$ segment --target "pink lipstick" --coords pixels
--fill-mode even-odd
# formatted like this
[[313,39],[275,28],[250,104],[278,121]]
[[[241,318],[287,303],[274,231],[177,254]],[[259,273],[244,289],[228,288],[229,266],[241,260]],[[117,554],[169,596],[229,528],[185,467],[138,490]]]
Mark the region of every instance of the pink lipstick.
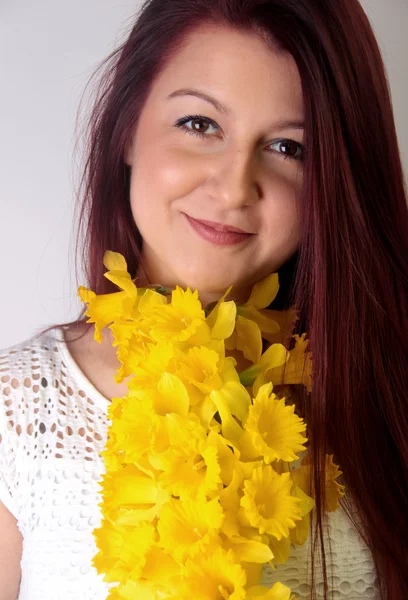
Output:
[[235,245],[243,242],[250,238],[253,234],[238,229],[231,226],[205,221],[200,221],[193,218],[184,213],[192,228],[204,239],[218,245]]

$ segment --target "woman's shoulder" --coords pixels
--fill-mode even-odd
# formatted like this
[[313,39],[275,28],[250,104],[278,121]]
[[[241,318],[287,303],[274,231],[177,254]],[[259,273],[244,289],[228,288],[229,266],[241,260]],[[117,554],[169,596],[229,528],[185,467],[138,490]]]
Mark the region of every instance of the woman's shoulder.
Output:
[[47,410],[51,403],[55,405],[59,395],[63,373],[62,359],[58,346],[58,334],[52,331],[32,336],[21,341],[0,349],[0,433],[3,444],[7,441],[11,443],[14,438],[22,440],[34,434],[35,424],[41,415],[41,421],[45,423],[48,415],[51,417]]
[[8,438],[13,432],[18,436],[31,435],[38,427],[47,429],[51,422],[64,421],[68,418],[68,409],[77,422],[84,420],[78,416],[87,411],[106,413],[107,401],[86,378],[70,354],[64,336],[64,331],[58,327],[31,337],[0,350],[0,430],[3,436],[7,433]]
[[0,349],[0,387],[2,398],[12,395],[17,389],[19,393],[30,390],[37,394],[41,387],[48,387],[52,374],[60,368],[60,355],[58,345],[58,332],[46,332],[31,337],[4,348]]
[[108,421],[107,412],[108,402],[84,375],[69,353],[63,329],[58,326],[0,350],[0,452],[20,457],[27,455],[35,458],[42,454],[58,458],[82,457],[81,449],[85,455],[99,452],[100,446],[105,438]]

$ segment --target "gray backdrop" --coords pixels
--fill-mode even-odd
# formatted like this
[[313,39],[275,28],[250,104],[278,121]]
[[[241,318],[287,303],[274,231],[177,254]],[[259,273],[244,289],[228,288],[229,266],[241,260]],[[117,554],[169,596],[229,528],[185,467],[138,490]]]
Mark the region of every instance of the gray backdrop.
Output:
[[[67,2],[52,0],[0,0],[0,63],[1,83],[0,106],[0,259],[1,263],[0,286],[1,323],[0,348],[25,340],[41,327],[71,319],[78,314],[80,303],[76,297],[76,284],[73,263],[73,245],[72,226],[75,182],[78,176],[78,166],[73,162],[74,120],[80,96],[87,79],[97,64],[126,36],[137,2],[128,0],[71,0]],[[408,80],[406,64],[408,56],[408,0],[362,0],[363,5],[373,25],[388,69],[400,145],[406,174],[408,170]]]

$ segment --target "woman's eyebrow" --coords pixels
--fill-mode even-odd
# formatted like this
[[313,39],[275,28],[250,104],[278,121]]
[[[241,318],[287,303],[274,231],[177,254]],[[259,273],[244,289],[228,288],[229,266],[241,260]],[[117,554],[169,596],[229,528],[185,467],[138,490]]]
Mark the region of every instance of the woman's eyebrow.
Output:
[[189,95],[198,97],[210,103],[220,112],[228,116],[230,115],[230,109],[225,105],[220,102],[213,97],[205,93],[195,89],[189,88],[183,88],[175,91],[170,94],[167,98],[168,99],[178,96],[185,95]]
[[[227,106],[208,94],[196,89],[190,88],[182,88],[173,92],[166,97],[169,99],[184,95],[189,95],[198,97],[213,105],[218,111],[228,116],[232,113]],[[304,122],[300,120],[279,120],[272,125],[276,129],[284,129],[288,128],[293,129],[304,129]]]

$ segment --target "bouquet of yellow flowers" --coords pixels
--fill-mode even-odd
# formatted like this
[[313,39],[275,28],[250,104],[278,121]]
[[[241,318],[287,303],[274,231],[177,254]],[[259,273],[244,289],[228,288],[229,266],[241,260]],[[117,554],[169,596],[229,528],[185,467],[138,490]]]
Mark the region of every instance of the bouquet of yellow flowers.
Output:
[[[160,287],[138,288],[128,272],[124,256],[108,250],[104,255],[105,276],[121,290],[115,293],[99,295],[81,285],[77,293],[87,305],[88,322],[95,323],[94,339],[101,343],[101,330],[110,325],[121,366],[114,378],[119,383],[127,379],[128,394],[121,398],[113,398],[107,414],[111,422],[103,455],[106,470],[102,482],[102,524],[93,533],[99,550],[92,562],[105,581],[117,583],[109,592],[109,599],[144,600],[241,600],[246,599],[295,600],[288,587],[278,582],[270,588],[259,585],[265,563],[273,568],[287,561],[292,544],[304,544],[309,533],[309,514],[315,504],[307,483],[309,465],[306,456],[296,469],[291,465],[306,448],[306,424],[295,412],[295,404],[273,393],[274,384],[303,384],[311,391],[311,359],[305,336],[294,336],[297,345],[290,352],[280,343],[271,343],[263,353],[262,334],[278,338],[286,315],[266,309],[279,291],[277,272],[254,284],[249,300],[241,305],[226,300],[232,285],[216,303],[203,308],[196,291]],[[327,510],[335,510],[344,488],[334,480],[342,473],[327,454]],[[240,351],[252,365],[238,373],[236,359],[225,354],[229,350]]]

